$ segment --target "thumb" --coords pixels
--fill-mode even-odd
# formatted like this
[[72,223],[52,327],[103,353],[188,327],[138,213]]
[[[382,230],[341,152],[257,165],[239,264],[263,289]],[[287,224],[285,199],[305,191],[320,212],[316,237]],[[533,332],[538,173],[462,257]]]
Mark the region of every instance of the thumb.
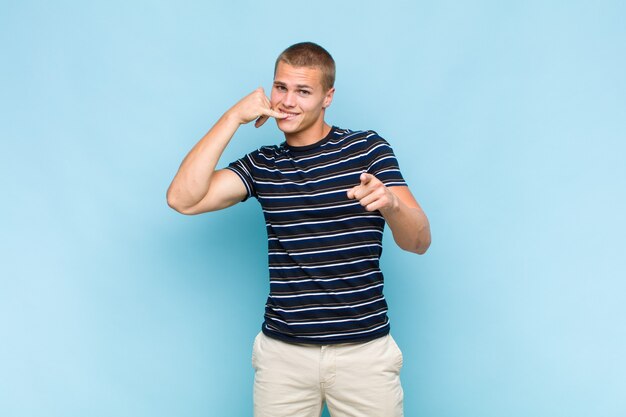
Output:
[[367,184],[374,178],[373,175],[363,172],[360,176],[361,185],[365,185]]

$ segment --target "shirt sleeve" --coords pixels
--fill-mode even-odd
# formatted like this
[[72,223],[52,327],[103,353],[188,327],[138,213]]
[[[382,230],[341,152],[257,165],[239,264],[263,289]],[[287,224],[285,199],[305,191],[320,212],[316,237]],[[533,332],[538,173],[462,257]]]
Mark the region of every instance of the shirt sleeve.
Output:
[[370,156],[371,157],[367,171],[369,173],[373,175],[386,186],[407,186],[399,167],[399,165],[392,148],[386,140],[377,135],[372,137],[373,141]]
[[252,159],[253,153],[251,153],[235,161],[230,163],[226,168],[232,171],[238,175],[244,184],[246,188],[247,192],[246,196],[242,200],[242,202],[247,200],[248,198],[257,196],[256,192],[256,188],[254,184]]

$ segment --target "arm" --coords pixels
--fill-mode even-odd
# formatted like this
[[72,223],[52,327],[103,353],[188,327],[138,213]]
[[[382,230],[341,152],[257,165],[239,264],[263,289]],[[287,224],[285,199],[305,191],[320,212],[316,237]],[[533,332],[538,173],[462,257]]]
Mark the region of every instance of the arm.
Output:
[[430,245],[431,239],[429,223],[425,214],[413,196],[408,187],[404,186],[387,187],[373,175],[364,172],[360,178],[361,183],[348,191],[348,198],[357,199],[367,211],[379,210],[391,229],[396,243],[401,249],[420,254],[424,254]]
[[197,144],[192,149],[184,159],[167,192],[167,199],[168,205],[177,211],[184,214],[195,214],[222,209],[233,205],[242,200],[246,194],[246,188],[236,174],[229,170],[224,169],[216,171],[215,169],[222,153],[239,127],[256,119],[255,127],[260,127],[270,117],[282,118],[286,116],[281,113],[273,111],[263,89],[259,88],[244,98],[227,111]]

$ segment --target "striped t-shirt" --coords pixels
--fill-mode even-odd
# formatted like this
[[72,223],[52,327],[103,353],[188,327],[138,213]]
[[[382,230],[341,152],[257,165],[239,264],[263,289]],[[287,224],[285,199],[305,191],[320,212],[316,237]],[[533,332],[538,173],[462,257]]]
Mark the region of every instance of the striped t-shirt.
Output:
[[351,131],[333,127],[325,138],[311,146],[296,147],[285,144],[263,147],[230,164],[228,168],[238,174],[247,188],[247,198],[254,197],[260,202],[265,218],[268,237],[270,292],[266,306],[262,331],[269,336],[289,342],[327,344],[369,340],[389,333],[387,306],[383,293],[383,275],[379,267],[384,219],[378,211],[368,213],[357,200],[348,199],[347,191],[360,183],[360,174],[367,171],[388,186],[406,186],[391,146],[374,131]]

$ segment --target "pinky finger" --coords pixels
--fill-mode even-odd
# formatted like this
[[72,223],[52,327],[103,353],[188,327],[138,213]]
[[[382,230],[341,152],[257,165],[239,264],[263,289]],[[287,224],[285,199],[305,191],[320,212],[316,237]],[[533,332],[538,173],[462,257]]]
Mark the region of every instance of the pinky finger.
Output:
[[268,120],[268,116],[260,116],[255,122],[255,128],[259,128],[260,127]]

